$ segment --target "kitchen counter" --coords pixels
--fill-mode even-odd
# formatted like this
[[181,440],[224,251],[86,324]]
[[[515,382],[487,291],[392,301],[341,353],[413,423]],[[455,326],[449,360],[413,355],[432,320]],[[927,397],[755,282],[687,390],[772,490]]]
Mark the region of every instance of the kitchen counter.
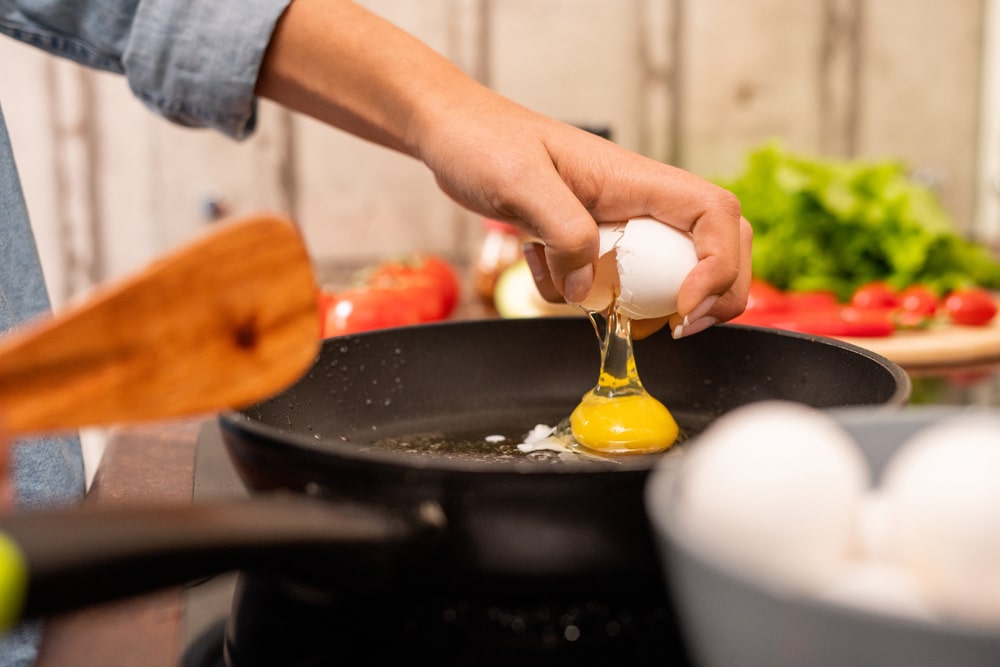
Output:
[[[184,600],[183,589],[177,588],[125,601],[106,604],[51,620],[47,626],[38,667],[62,667],[84,664],[105,667],[176,667],[180,656]],[[103,505],[150,503],[190,503],[192,498],[195,460],[199,429],[203,420],[194,419],[159,423],[141,427],[117,429],[111,436],[86,501]]]
[[[47,627],[39,667],[62,667],[80,663],[81,656],[87,656],[85,663],[105,667],[176,667],[182,655],[185,635],[185,588],[177,588],[125,601],[107,604],[51,620]],[[151,503],[190,503],[197,492],[194,475],[198,453],[199,434],[211,418],[182,420],[118,429],[112,433],[86,502],[102,504]],[[1000,405],[1000,362],[975,366],[910,370],[914,383],[913,404]]]

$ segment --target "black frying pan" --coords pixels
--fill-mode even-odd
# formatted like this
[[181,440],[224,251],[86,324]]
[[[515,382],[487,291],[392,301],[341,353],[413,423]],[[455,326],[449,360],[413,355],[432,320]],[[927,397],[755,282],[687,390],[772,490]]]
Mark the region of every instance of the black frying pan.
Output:
[[[221,416],[224,439],[242,477],[252,489],[308,488],[327,497],[407,508],[432,499],[442,509],[449,525],[442,546],[445,577],[544,578],[550,585],[554,579],[599,575],[617,579],[626,576],[641,579],[658,568],[649,542],[642,502],[642,483],[658,455],[603,461],[583,460],[537,463],[527,458],[502,459],[488,455],[466,459],[401,452],[371,445],[378,440],[414,442],[413,434],[461,434],[474,443],[499,434],[516,443],[536,424],[557,425],[596,382],[599,365],[598,340],[587,322],[572,318],[450,324],[397,330],[327,342],[314,369],[288,391],[250,409]],[[664,333],[636,343],[637,366],[645,387],[667,405],[688,437],[696,435],[719,415],[741,404],[764,399],[790,399],[821,407],[867,404],[904,404],[910,384],[899,367],[854,347],[804,336],[726,325],[677,342]]]
[[[585,319],[569,318],[449,323],[381,331],[327,340],[312,371],[285,392],[253,407],[219,416],[224,441],[243,480],[255,492],[290,490],[292,494],[261,493],[255,502],[221,506],[97,513],[103,532],[81,522],[83,512],[5,517],[0,528],[21,545],[33,575],[25,613],[44,614],[229,569],[277,567],[320,584],[367,586],[388,576],[418,579],[425,586],[531,586],[540,581],[551,588],[598,582],[614,589],[648,585],[659,569],[642,502],[644,482],[657,455],[607,461],[579,460],[538,462],[525,457],[501,459],[488,453],[469,458],[409,453],[371,443],[425,434],[474,442],[488,435],[503,435],[516,442],[537,423],[557,424],[596,381],[599,362],[597,337]],[[910,382],[900,367],[860,348],[811,336],[738,326],[720,326],[676,342],[665,331],[635,344],[639,372],[648,390],[670,408],[688,437],[694,436],[725,411],[752,401],[788,398],[821,408],[854,405],[902,406],[909,398]],[[61,522],[58,536],[49,521]],[[75,547],[75,534],[88,548]]]

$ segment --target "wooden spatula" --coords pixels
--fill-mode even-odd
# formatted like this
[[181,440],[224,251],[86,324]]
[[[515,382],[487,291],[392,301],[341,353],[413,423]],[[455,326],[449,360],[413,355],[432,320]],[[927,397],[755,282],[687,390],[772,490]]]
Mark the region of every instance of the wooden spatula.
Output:
[[302,375],[318,355],[319,330],[316,286],[310,260],[297,228],[280,216],[261,215],[221,223],[197,240],[155,262],[136,275],[95,291],[83,302],[59,314],[34,321],[0,338],[0,427],[13,435],[190,415],[246,405],[276,393]]

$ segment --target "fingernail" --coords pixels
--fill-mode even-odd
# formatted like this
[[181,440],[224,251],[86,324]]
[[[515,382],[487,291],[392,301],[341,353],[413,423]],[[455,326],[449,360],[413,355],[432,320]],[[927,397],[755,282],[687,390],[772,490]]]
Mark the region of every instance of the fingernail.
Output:
[[706,316],[689,322],[686,317],[684,323],[675,327],[672,333],[672,338],[677,339],[695,334],[712,326],[718,322],[717,318],[710,316]]
[[690,312],[685,318],[685,327],[688,321],[694,322],[705,316],[711,309],[718,300],[718,295],[709,295]]
[[684,333],[684,329],[689,323],[689,319],[685,316],[682,321],[673,328],[672,333],[672,338],[677,339],[683,337]]
[[539,255],[535,245],[530,243],[522,245],[522,251],[523,255],[535,281],[540,281],[545,278],[546,268]]
[[579,304],[585,300],[592,286],[593,280],[593,266],[588,264],[568,274],[565,279],[563,295],[566,301],[573,304]]

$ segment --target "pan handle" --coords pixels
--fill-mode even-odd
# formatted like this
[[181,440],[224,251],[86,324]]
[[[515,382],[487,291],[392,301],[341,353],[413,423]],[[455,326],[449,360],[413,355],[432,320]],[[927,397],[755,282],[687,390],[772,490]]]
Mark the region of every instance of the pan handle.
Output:
[[79,508],[22,512],[0,517],[0,631],[23,618],[46,616],[164,588],[235,569],[270,569],[316,577],[316,564],[321,564],[322,575],[335,570],[356,583],[392,575],[404,556],[412,559],[414,547],[428,547],[444,529],[443,513],[435,503],[425,503],[410,512],[281,494],[247,501],[160,507],[100,507],[83,505]]

